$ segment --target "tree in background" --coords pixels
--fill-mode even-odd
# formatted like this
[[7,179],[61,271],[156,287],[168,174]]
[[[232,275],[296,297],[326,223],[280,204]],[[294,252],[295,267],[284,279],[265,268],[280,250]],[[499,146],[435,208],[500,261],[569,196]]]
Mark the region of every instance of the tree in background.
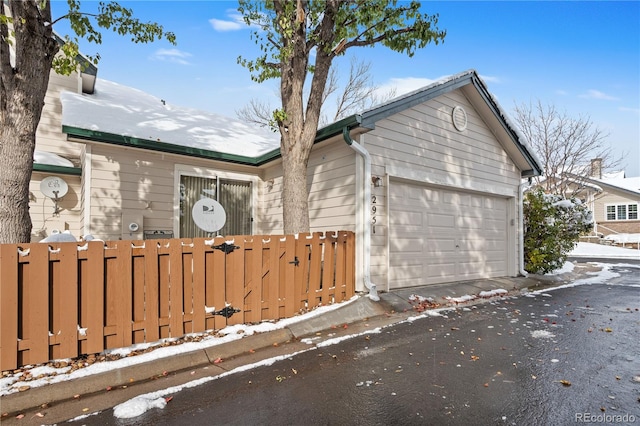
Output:
[[[80,12],[80,1],[68,0],[69,10],[66,15],[53,21],[51,14],[50,0],[3,0],[0,4],[0,243],[29,243],[32,226],[29,211],[29,187],[33,166],[33,157],[36,141],[36,130],[40,121],[51,70],[64,75],[69,75],[84,65],[78,61],[78,36],[96,44],[101,44],[101,34],[97,28],[110,29],[122,35],[130,35],[134,43],[151,42],[164,37],[175,45],[175,36],[156,23],[142,23],[134,17],[132,11],[121,6],[117,2],[97,3],[98,12],[94,14]],[[76,36],[72,37],[66,36],[62,47],[53,35],[54,25],[62,19],[68,19]],[[99,55],[88,59],[97,64]]]
[[[378,93],[380,88],[373,83],[371,73],[371,63],[360,61],[352,57],[350,63],[350,70],[346,85],[341,86],[336,66],[331,67],[322,101],[322,110],[319,122],[319,128],[346,117],[351,114],[362,111],[392,99],[396,94],[395,88],[383,93]],[[277,124],[273,120],[273,112],[275,108],[267,102],[252,99],[247,105],[236,111],[236,116],[243,121],[270,128],[274,131],[278,131]],[[334,109],[330,111],[332,115],[327,114],[327,102],[335,95]]]
[[556,194],[547,194],[539,187],[527,192],[524,202],[524,267],[527,272],[538,274],[544,274],[561,268],[566,260],[569,253],[575,246],[581,234],[589,232],[593,226],[593,217],[586,205],[576,198],[566,199]]
[[529,142],[541,161],[543,166],[544,174],[535,178],[537,186],[541,186],[548,193],[562,194],[563,196],[578,195],[583,185],[584,179],[591,176],[591,160],[601,159],[600,170],[611,170],[620,165],[622,158],[617,159],[613,157],[612,148],[606,142],[608,135],[593,124],[589,117],[572,118],[566,112],[561,113],[552,105],[545,106],[539,101],[534,105],[523,104],[515,106],[514,119],[517,126]]
[[[438,15],[422,15],[419,1],[403,2],[380,0],[358,0],[354,1],[334,0],[260,1],[240,0],[238,9],[247,25],[253,27],[252,37],[262,52],[261,56],[251,60],[239,57],[238,62],[249,70],[254,81],[261,82],[279,77],[281,107],[271,112],[271,120],[277,127],[281,136],[281,151],[283,166],[283,217],[285,233],[308,232],[310,228],[308,207],[307,164],[320,121],[322,108],[333,59],[351,48],[381,44],[395,51],[412,56],[416,50],[431,42],[438,43],[444,40],[446,32],[437,29]],[[304,91],[309,76],[310,88]]]

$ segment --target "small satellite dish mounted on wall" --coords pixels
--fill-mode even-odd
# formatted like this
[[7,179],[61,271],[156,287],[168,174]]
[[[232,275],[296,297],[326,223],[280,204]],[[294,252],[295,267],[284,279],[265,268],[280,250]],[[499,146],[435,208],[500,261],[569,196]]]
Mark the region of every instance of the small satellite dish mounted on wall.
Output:
[[54,214],[58,214],[60,210],[58,203],[68,192],[68,184],[62,178],[55,176],[50,176],[42,179],[40,186],[40,190],[46,197],[51,198],[54,202]]
[[212,233],[221,229],[224,225],[226,221],[226,213],[223,208],[216,200],[209,198],[202,198],[193,205],[192,212],[192,217],[196,225],[201,229],[207,232]]

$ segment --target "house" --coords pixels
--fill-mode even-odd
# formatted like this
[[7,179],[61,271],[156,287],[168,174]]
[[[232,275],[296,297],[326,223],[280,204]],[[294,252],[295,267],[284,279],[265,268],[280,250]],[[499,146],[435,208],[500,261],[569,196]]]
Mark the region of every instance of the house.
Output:
[[594,215],[594,235],[607,237],[619,234],[640,234],[640,220],[638,214],[638,209],[640,202],[640,177],[626,177],[625,172],[621,171],[610,173],[602,173],[601,159],[594,159],[591,163],[591,172],[589,177],[583,179],[591,209]]
[[[516,276],[522,272],[522,179],[541,174],[540,164],[474,70],[466,71],[320,129],[307,167],[311,231],[351,230],[356,232],[357,291],[364,291],[374,285],[380,290],[491,277]],[[56,230],[68,230],[75,235],[89,234],[102,239],[140,239],[172,236],[187,238],[211,235],[197,227],[191,214],[194,203],[203,196],[214,198],[224,207],[227,219],[220,235],[282,234],[282,171],[278,135],[230,118],[169,105],[159,98],[99,78],[90,90],[81,84],[82,76],[52,79],[46,117],[38,131],[36,164],[31,188],[34,241]],[[44,196],[39,187],[44,178],[59,177],[69,186],[66,195],[57,200]]]

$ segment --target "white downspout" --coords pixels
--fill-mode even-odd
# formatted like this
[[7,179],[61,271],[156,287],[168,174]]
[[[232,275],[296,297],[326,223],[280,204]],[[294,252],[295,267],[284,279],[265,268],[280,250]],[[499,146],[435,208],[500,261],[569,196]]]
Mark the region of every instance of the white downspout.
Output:
[[519,273],[524,276],[528,276],[528,272],[524,271],[524,192],[531,184],[530,178],[528,182],[524,182],[519,185],[519,224],[518,228],[519,240]]
[[369,298],[374,301],[379,301],[380,297],[378,296],[375,284],[371,282],[370,276],[371,236],[370,222],[371,222],[369,209],[366,207],[370,201],[371,197],[371,159],[370,155],[366,149],[352,139],[348,127],[343,127],[343,136],[345,141],[356,153],[362,157],[364,161],[363,198],[363,208],[361,229],[363,237],[363,245],[364,253],[363,257],[364,281],[365,287],[369,289]]

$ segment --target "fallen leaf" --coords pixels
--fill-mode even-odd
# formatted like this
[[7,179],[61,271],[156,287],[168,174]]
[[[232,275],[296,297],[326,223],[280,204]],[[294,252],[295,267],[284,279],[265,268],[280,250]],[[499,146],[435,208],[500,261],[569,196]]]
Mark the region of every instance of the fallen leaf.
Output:
[[297,376],[298,371],[297,373],[297,370],[292,368],[293,369],[291,369],[295,376],[296,374]]
[[347,323],[346,325],[345,323],[343,326],[344,329],[347,329],[348,327]]
[[222,358],[219,357],[214,360],[214,364],[218,364],[222,362],[223,361]]
[[111,391],[112,389],[112,387],[111,386],[107,386],[106,389],[106,391]]
[[613,331],[611,328],[605,328],[604,331],[609,333]]
[[480,359],[478,356],[472,355],[471,358],[472,361],[476,361]]
[[165,401],[168,403],[169,402],[173,399],[173,396],[168,396],[170,397],[165,397]]
[[45,415],[39,412],[35,414],[36,417],[43,418]]
[[571,382],[566,380],[560,380],[559,382],[564,386],[568,387],[571,386]]
[[82,396],[79,394],[77,394],[73,396],[74,399],[78,399]]
[[25,417],[25,416],[24,414],[20,414],[16,416],[16,419],[21,419]]
[[485,383],[484,386],[485,387],[489,387],[489,383]]
[[89,408],[83,408],[82,411],[84,412],[88,412],[89,410]]
[[255,352],[255,350],[254,349],[250,349],[249,352],[249,353],[254,354]]

